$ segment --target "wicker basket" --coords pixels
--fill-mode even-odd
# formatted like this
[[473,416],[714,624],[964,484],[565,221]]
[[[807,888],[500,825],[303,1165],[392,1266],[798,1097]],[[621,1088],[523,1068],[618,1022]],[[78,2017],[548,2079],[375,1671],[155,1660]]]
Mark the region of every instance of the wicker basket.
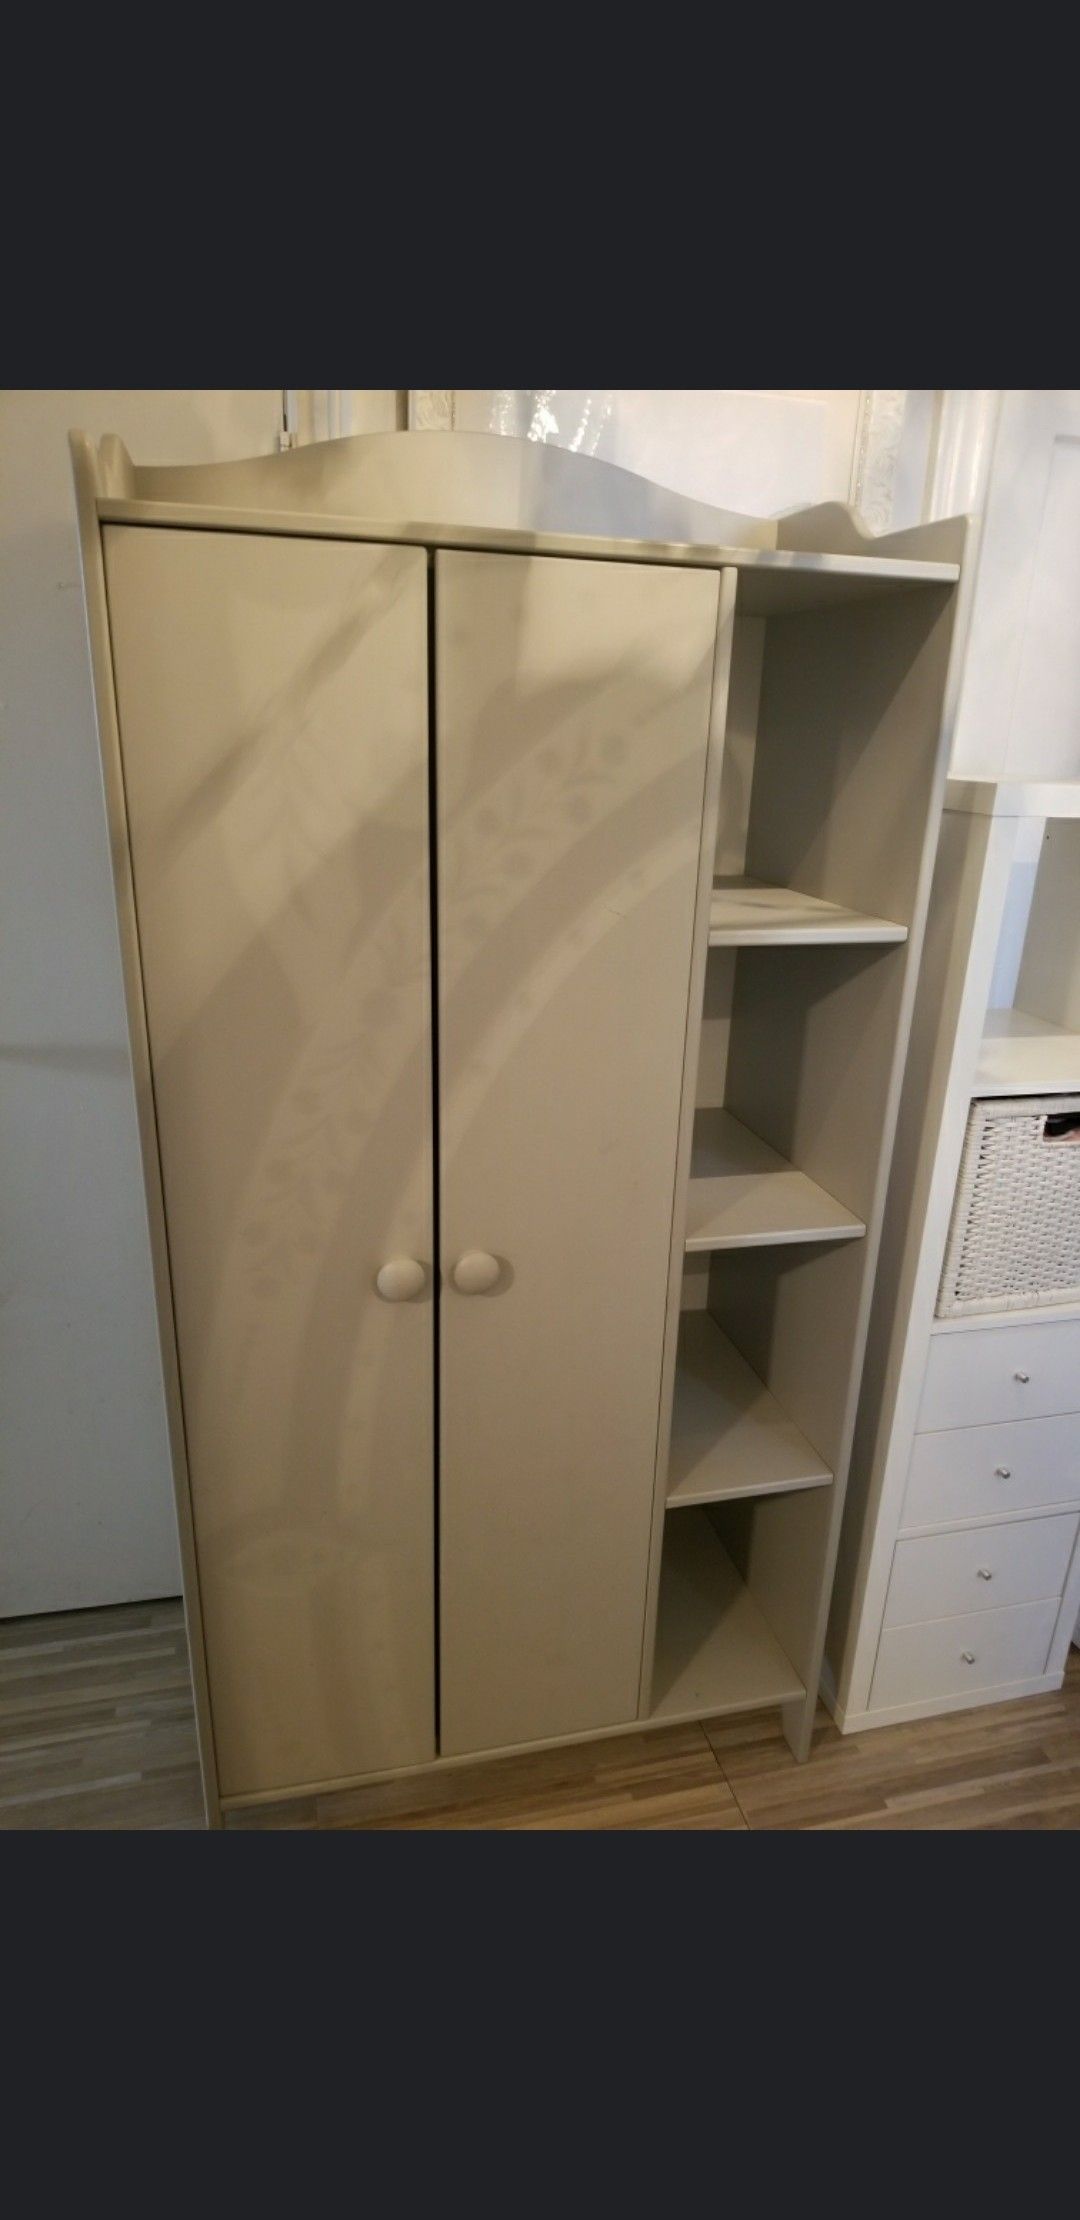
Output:
[[1062,1096],[974,1100],[971,1106],[936,1309],[938,1318],[1019,1310],[1080,1300],[1080,1093]]

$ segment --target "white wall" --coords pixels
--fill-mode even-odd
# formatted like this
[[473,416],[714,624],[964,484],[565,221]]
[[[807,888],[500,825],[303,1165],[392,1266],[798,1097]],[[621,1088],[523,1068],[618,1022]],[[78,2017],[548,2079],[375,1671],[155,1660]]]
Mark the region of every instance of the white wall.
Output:
[[958,775],[1053,780],[1080,777],[1080,466],[1080,389],[1014,389],[1003,392],[991,461],[953,761]]
[[454,389],[454,429],[499,431],[514,436],[541,438],[599,456],[704,502],[750,514],[767,515],[829,499],[848,500],[860,390],[762,389]]
[[[0,1616],[177,1593],[180,1580],[135,1114],[85,633],[67,431],[119,432],[137,461],[159,463],[234,458],[272,450],[280,423],[281,389],[9,390],[0,394],[0,539],[3,786],[0,813],[0,1477]],[[353,394],[342,429],[385,429],[395,422],[395,395],[374,390]],[[300,399],[309,424],[328,414],[325,397],[308,391]]]
[[187,391],[9,390],[0,397],[0,530],[3,798],[0,814],[0,1164],[0,1613],[15,1614],[177,1592],[179,1573],[133,1096],[91,695],[66,432],[71,427],[121,433],[137,457],[149,461],[206,459],[269,450],[279,421],[279,390]]

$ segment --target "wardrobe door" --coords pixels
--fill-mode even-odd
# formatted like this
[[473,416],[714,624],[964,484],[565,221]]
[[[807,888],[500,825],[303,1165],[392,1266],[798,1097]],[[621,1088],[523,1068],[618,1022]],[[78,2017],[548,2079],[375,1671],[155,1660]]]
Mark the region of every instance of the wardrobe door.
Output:
[[[216,1754],[225,1797],[408,1765],[434,1756],[433,1345],[426,567],[422,551],[243,534],[107,526],[104,551]],[[384,1301],[375,1277],[394,1258],[424,1269],[391,1274]]]
[[717,574],[610,562],[442,552],[436,558],[436,721],[439,936],[438,978],[441,1199],[440,1397],[441,1749],[447,1754],[568,1735],[629,1721],[637,1712],[680,1101],[718,602]]

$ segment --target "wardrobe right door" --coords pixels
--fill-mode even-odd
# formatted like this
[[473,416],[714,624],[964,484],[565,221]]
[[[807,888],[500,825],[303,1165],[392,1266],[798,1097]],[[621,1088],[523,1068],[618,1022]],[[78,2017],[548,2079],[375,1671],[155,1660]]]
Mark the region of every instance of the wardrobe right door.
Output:
[[436,560],[436,777],[441,1218],[440,1623],[442,1753],[477,1751],[619,1725],[637,1716],[678,1131],[718,610],[718,573],[629,563],[441,551]]

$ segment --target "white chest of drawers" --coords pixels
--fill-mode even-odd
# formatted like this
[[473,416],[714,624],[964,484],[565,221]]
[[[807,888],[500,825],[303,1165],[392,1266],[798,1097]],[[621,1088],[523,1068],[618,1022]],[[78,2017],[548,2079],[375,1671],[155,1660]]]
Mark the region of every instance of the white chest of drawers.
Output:
[[[844,1731],[1050,1690],[1060,1685],[1080,1599],[1080,1304],[939,1320],[935,1308],[968,1114],[975,1097],[1080,1092],[1080,780],[1065,785],[1017,787],[951,782],[943,825],[871,1325],[827,1659],[825,1692]],[[1023,953],[1006,963],[1010,943],[1023,938]],[[1013,1006],[999,1009],[1003,980]]]

